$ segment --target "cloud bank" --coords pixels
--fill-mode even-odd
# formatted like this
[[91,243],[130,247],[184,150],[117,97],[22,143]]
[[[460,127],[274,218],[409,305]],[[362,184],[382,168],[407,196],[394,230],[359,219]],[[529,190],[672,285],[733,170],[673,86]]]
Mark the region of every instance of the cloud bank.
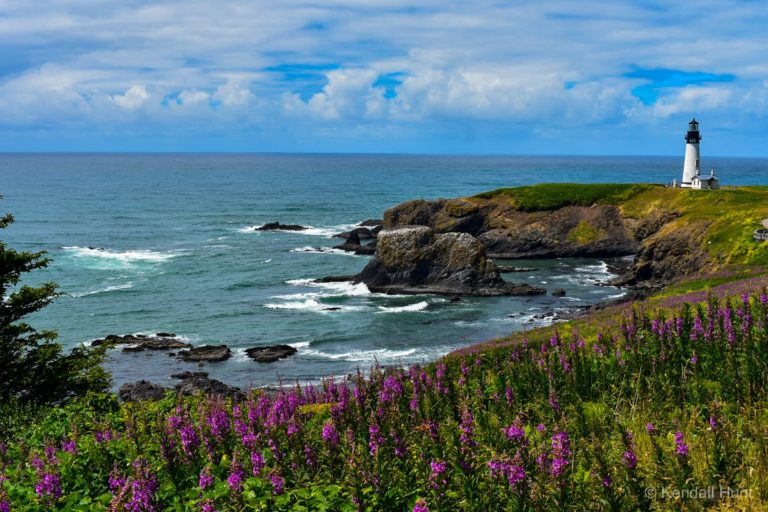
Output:
[[768,40],[764,36],[768,5],[755,1],[605,2],[494,2],[335,0],[321,3],[220,0],[105,3],[92,0],[0,1],[0,150],[152,150],[327,151],[676,154],[687,119],[695,115],[712,135],[712,151],[722,154],[768,155],[768,150],[757,142],[768,136],[768,63]]

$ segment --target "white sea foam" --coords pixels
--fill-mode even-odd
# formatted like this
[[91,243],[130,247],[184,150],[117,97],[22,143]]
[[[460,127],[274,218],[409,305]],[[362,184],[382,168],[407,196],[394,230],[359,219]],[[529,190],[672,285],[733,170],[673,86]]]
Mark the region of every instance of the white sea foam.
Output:
[[338,254],[342,255],[358,257],[359,255],[355,254],[354,252],[346,251],[340,249],[328,247],[321,247],[305,246],[292,249],[288,252],[297,253],[302,253],[325,254]]
[[325,304],[320,302],[314,298],[306,298],[308,299],[295,301],[288,301],[280,303],[270,303],[263,305],[269,309],[300,310],[311,311],[321,313],[333,313],[355,311],[359,311],[367,308],[360,306],[351,306],[331,304]]
[[251,225],[240,228],[236,230],[241,233],[247,233],[256,232],[259,227],[260,229],[261,225]]
[[105,288],[82,292],[76,292],[69,294],[73,297],[78,298],[98,294],[127,289],[134,287],[133,283],[129,282],[124,284],[118,285],[109,286]]
[[605,279],[610,277],[613,275],[610,271],[607,262],[601,261],[596,264],[580,266],[575,268],[576,271],[584,275],[598,279]]
[[182,254],[179,252],[163,252],[148,250],[113,251],[101,248],[74,246],[66,246],[61,248],[75,257],[83,259],[108,262],[114,264],[130,265],[137,263],[162,263]]
[[299,349],[305,348],[309,347],[311,342],[307,341],[304,341],[300,342],[288,343],[288,345],[294,348]]
[[357,362],[371,362],[375,359],[381,362],[396,362],[402,359],[406,359],[415,360],[424,358],[424,354],[417,353],[417,349],[413,348],[412,349],[402,350],[379,349],[377,350],[354,350],[342,353],[329,353],[312,349],[304,350],[303,354],[333,360],[339,360]]
[[[314,236],[320,236],[330,238],[339,233],[349,231],[360,226],[357,224],[342,224],[339,225],[323,227],[307,226],[302,230],[271,230],[269,231],[285,232],[295,234]],[[251,225],[236,229],[238,232],[245,233],[249,233],[256,232],[263,225]]]
[[333,292],[329,294],[327,293],[320,296],[367,296],[372,294],[364,283],[359,283],[355,284],[348,281],[323,283],[314,281],[313,279],[296,279],[286,281],[286,284],[309,287],[314,287]]
[[605,299],[609,300],[622,298],[623,297],[627,294],[626,292],[622,292],[622,293],[607,296]]
[[421,311],[426,309],[430,304],[426,301],[416,303],[399,307],[391,307],[379,306],[378,309],[383,313],[413,312]]

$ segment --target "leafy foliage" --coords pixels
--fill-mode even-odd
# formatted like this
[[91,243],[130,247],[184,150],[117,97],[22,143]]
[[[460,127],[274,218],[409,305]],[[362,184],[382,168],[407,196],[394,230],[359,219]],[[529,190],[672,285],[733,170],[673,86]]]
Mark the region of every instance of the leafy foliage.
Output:
[[[16,417],[11,412],[15,410],[26,410],[28,414],[35,405],[59,403],[73,396],[83,395],[89,390],[103,390],[108,388],[110,378],[99,365],[103,357],[103,350],[93,350],[80,347],[64,354],[61,345],[55,343],[56,333],[51,331],[37,331],[23,319],[47,305],[56,297],[56,284],[48,282],[38,286],[30,286],[22,283],[23,274],[45,267],[49,261],[42,252],[31,253],[13,250],[0,241],[0,341],[0,400],[2,410],[9,413],[0,417],[0,435],[8,431]],[[0,218],[0,229],[6,228],[14,219],[8,214]]]
[[[0,499],[28,510],[265,510],[492,510],[697,510],[713,507],[756,510],[768,504],[768,442],[768,294],[761,287],[749,293],[678,303],[649,313],[644,302],[613,314],[613,327],[587,335],[568,325],[521,334],[514,340],[457,351],[434,365],[403,370],[374,367],[369,375],[269,393],[254,390],[242,404],[203,397],[168,397],[160,401],[118,406],[111,395],[93,395],[48,412],[24,430],[21,440],[0,449]],[[691,489],[705,490],[704,496],[674,496]]]

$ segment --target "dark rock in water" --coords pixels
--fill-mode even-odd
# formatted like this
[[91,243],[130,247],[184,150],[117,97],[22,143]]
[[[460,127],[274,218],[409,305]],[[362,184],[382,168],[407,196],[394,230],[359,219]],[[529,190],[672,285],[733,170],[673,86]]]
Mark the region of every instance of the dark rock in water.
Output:
[[551,291],[551,295],[557,297],[562,297],[566,295],[566,291],[562,288],[558,288]]
[[343,308],[339,307],[327,307],[322,309],[325,311],[339,311]]
[[292,224],[282,224],[279,222],[270,222],[272,223],[267,223],[255,229],[258,231],[268,231],[272,230],[291,231],[302,231],[308,229],[304,226]]
[[102,339],[96,340],[92,342],[92,346],[109,345],[130,345],[123,348],[124,352],[137,352],[145,350],[166,350],[184,348],[189,348],[191,345],[176,338],[172,334],[164,333],[159,333],[155,337],[138,334],[139,335],[126,335],[122,336],[116,335],[109,335]]
[[351,232],[344,243],[340,245],[334,247],[335,249],[339,249],[347,251],[353,251],[359,248],[361,244],[360,236],[355,232]]
[[176,333],[159,332],[155,334],[157,337],[168,338],[174,338],[176,337]]
[[204,345],[206,346],[195,347],[188,350],[180,351],[177,356],[180,360],[188,362],[218,362],[226,360],[231,357],[231,350],[225,345],[214,346]]
[[313,280],[313,282],[318,283],[326,283],[345,282],[349,282],[354,281],[356,276],[352,275],[353,276],[328,276],[320,278]]
[[235,401],[241,401],[245,400],[246,396],[239,388],[229,386],[220,381],[204,377],[191,377],[183,380],[175,386],[176,391],[182,395],[194,395],[199,393],[209,396],[227,398],[231,398]]
[[378,244],[378,240],[374,239],[373,241],[365,245],[361,245],[361,246],[353,252],[358,255],[374,255],[376,251]]
[[532,272],[540,270],[540,268],[532,267],[518,267],[514,266],[498,265],[497,267],[500,273],[505,273],[528,272]]
[[450,299],[451,304],[452,303],[462,302],[462,298],[459,296],[455,296]]
[[264,363],[273,362],[283,358],[289,357],[297,352],[297,349],[289,345],[282,344],[273,346],[249,348],[245,351],[248,356],[255,361]]
[[366,284],[372,292],[391,293],[493,296],[506,295],[539,295],[547,291],[525,284],[508,283],[502,279],[493,261],[487,258],[485,248],[477,239],[466,233],[449,233],[437,234],[428,226],[411,226],[405,228],[383,231],[379,234],[376,254],[354,281]]
[[383,219],[368,219],[358,224],[358,226],[371,227],[382,226],[384,223]]
[[209,374],[206,372],[201,372],[183,371],[185,372],[175,373],[171,375],[171,378],[176,379],[182,380],[192,378],[207,378]]
[[378,241],[376,240],[366,245],[361,244],[360,236],[354,231],[346,238],[346,242],[333,248],[338,249],[361,255],[372,255],[375,253]]
[[167,389],[161,386],[145,380],[141,380],[136,382],[123,384],[118,391],[118,395],[121,400],[125,402],[132,402],[144,400],[159,400],[163,398]]
[[423,325],[428,325],[432,324],[432,321],[430,320],[425,320],[420,323]]
[[338,238],[348,238],[353,235],[355,235],[360,239],[371,239],[376,237],[372,230],[364,227],[356,228],[350,231],[339,233],[332,236]]

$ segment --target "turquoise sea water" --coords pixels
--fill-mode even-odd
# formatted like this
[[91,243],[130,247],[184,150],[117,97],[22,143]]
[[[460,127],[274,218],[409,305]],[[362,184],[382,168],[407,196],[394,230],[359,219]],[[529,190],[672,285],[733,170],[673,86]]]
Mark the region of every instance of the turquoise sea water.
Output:
[[[0,210],[12,212],[18,221],[2,234],[4,241],[16,249],[48,251],[53,263],[35,278],[57,281],[66,294],[30,320],[38,328],[55,328],[66,347],[111,334],[173,332],[197,345],[226,343],[236,352],[232,360],[205,366],[213,377],[246,387],[340,375],[369,367],[376,358],[381,364],[408,364],[433,360],[455,348],[550,321],[539,316],[621,295],[620,289],[598,285],[610,276],[606,262],[595,259],[514,262],[519,266],[541,267],[539,271],[504,275],[510,279],[567,290],[566,298],[468,298],[456,304],[437,296],[394,297],[372,294],[363,286],[342,283],[314,286],[308,280],[328,275],[354,274],[364,267],[369,258],[316,250],[343,242],[330,236],[368,218],[380,218],[386,208],[409,199],[465,196],[500,187],[547,182],[667,182],[679,177],[683,158],[651,157],[543,157],[331,155],[222,155],[0,154]],[[116,385],[143,377],[170,386],[173,371],[198,368],[160,353],[123,354],[115,350],[109,363]],[[710,158],[703,164],[716,167],[725,184],[768,184],[768,159]],[[269,364],[252,363],[244,354],[244,348],[285,342],[300,349],[292,358]],[[252,227],[276,220],[312,226],[307,232],[255,232]]]

